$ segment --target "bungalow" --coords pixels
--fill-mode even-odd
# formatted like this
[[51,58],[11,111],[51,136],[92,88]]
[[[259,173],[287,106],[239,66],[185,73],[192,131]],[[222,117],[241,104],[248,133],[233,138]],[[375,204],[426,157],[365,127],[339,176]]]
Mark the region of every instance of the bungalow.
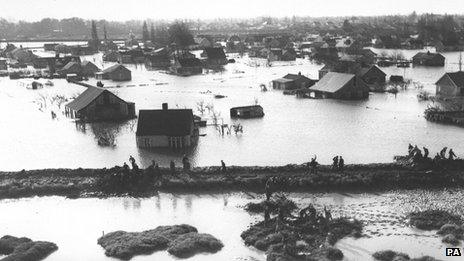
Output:
[[170,60],[168,52],[165,48],[162,48],[155,50],[151,53],[147,54],[145,57],[145,64],[151,67],[168,67],[170,64]]
[[380,69],[377,66],[373,65],[369,67],[362,68],[358,71],[357,76],[364,80],[365,83],[370,84],[384,84],[386,81],[386,74]]
[[353,74],[349,74],[332,72],[329,72],[313,86],[308,89],[313,92],[317,98],[318,97],[340,99],[352,99],[350,100],[363,99],[368,98],[369,93],[369,89],[368,87],[361,78]]
[[168,104],[164,103],[161,110],[140,110],[138,120],[136,135],[136,142],[138,147],[147,148],[160,147],[183,148],[191,147],[197,143],[199,134],[198,127],[195,125],[193,113],[191,109],[168,109]]
[[234,107],[230,109],[230,117],[233,118],[259,118],[264,116],[264,114],[262,106],[258,105],[254,105],[250,106]]
[[95,64],[89,61],[83,61],[81,64],[81,75],[84,76],[88,77],[93,76],[98,72],[101,71]]
[[314,85],[317,81],[303,76],[300,71],[298,74],[288,74],[283,77],[272,81],[273,89],[286,90],[292,90],[304,88],[308,88]]
[[445,61],[445,57],[439,53],[421,52],[420,52],[413,56],[412,61],[414,65],[433,66],[444,66]]
[[228,64],[226,63],[228,62],[225,54],[223,48],[216,48],[210,47],[204,49],[204,53],[206,57],[206,63],[210,66],[220,66]]
[[68,74],[73,74],[80,75],[81,71],[81,67],[79,63],[74,61],[70,61],[61,69],[57,72],[61,75],[64,76]]
[[135,117],[135,104],[130,102],[125,101],[109,91],[105,89],[91,86],[71,102],[65,105],[65,114],[70,117],[89,121],[108,120],[117,120],[133,118]]
[[101,72],[97,72],[95,75],[96,79],[101,80],[106,80],[110,79],[114,81],[130,81],[131,79],[131,71],[122,65],[120,64],[116,64],[114,65],[109,67],[105,69]]
[[436,83],[436,94],[437,96],[446,97],[460,97],[464,96],[464,72],[462,71],[457,71],[459,72],[449,73],[445,73]]
[[171,71],[176,74],[185,76],[197,74],[201,74],[203,70],[201,61],[197,58],[175,58],[174,60],[174,64],[170,67]]

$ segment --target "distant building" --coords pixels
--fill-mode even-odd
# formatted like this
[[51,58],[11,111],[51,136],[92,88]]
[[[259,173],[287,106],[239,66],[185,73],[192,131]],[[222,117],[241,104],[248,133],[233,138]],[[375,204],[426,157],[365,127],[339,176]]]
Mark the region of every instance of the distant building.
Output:
[[65,106],[65,114],[72,118],[77,118],[88,121],[109,120],[114,120],[127,119],[135,117],[135,104],[123,100],[106,89],[95,87],[88,87],[82,94]]
[[71,61],[67,63],[62,69],[58,71],[59,74],[64,76],[69,74],[73,74],[80,75],[81,73],[81,67],[79,63],[74,61]]
[[108,79],[115,81],[130,81],[131,79],[131,71],[122,65],[120,64],[116,64],[114,65],[109,67],[100,72],[97,72],[95,75],[96,78],[100,80],[110,80]]
[[168,51],[164,48],[160,48],[160,49],[155,50],[151,53],[147,54],[145,57],[145,64],[151,67],[169,67],[170,63],[170,59]]
[[353,100],[362,99],[368,98],[369,94],[369,89],[366,83],[359,77],[353,74],[338,73],[334,72],[329,72],[313,86],[308,89],[314,93],[316,97]]
[[81,64],[81,75],[84,76],[88,77],[92,76],[93,78],[97,72],[101,71],[95,64],[89,61],[83,61]]
[[193,113],[191,109],[168,109],[166,102],[161,110],[140,110],[139,112],[137,129],[136,134],[136,138],[137,146],[142,148],[161,147],[182,148],[191,147],[197,143],[199,134],[198,127],[195,125]]
[[119,57],[119,53],[116,51],[107,51],[109,52],[105,52],[102,57],[103,61],[108,62],[117,62]]
[[209,66],[220,66],[228,64],[226,63],[228,62],[225,54],[223,48],[216,48],[212,47],[210,48],[204,48],[204,53],[206,57],[206,61]]
[[44,46],[44,51],[55,51],[55,47],[59,45],[60,44],[54,43],[45,43]]
[[446,97],[463,97],[464,95],[464,72],[462,71],[457,71],[459,72],[449,73],[445,73],[436,83],[436,94],[437,96]]
[[264,112],[262,106],[258,105],[251,105],[253,106],[249,106],[235,107],[230,109],[230,117],[233,118],[259,118],[264,116]]
[[201,61],[197,58],[175,58],[174,60],[174,64],[170,67],[171,71],[176,74],[186,76],[197,74],[201,74],[203,70],[203,67]]
[[412,61],[414,65],[433,66],[444,66],[445,62],[445,57],[439,53],[421,52],[420,52],[413,56]]
[[317,81],[306,77],[300,73],[296,74],[288,74],[281,78],[272,81],[273,89],[286,90],[294,90],[304,88],[308,88],[314,85]]
[[211,47],[214,45],[206,38],[200,37],[198,38],[194,38],[194,41],[196,45],[200,48],[204,48]]
[[367,84],[384,84],[386,81],[386,74],[380,69],[377,66],[373,65],[369,67],[362,68],[358,71],[357,76],[361,77]]
[[133,49],[125,50],[121,50],[117,53],[119,53],[118,60],[119,63],[143,63],[145,60],[145,56],[142,49],[140,48],[131,48]]
[[7,70],[7,60],[4,58],[0,58],[0,70]]

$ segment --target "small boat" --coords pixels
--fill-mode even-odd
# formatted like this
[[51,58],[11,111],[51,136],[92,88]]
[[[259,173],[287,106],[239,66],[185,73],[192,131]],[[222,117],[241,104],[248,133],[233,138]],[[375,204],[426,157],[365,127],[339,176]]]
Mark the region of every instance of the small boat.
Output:
[[227,97],[228,96],[220,95],[222,94],[218,94],[214,95],[214,98],[219,99]]

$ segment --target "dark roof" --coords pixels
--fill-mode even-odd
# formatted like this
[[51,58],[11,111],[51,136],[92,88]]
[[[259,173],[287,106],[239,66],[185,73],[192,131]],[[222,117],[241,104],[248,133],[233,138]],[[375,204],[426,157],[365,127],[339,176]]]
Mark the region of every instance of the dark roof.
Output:
[[440,79],[437,83],[444,77],[447,76],[453,81],[456,86],[460,87],[464,87],[464,72],[462,71],[457,71],[459,72],[449,73],[444,73],[446,74],[442,77]]
[[178,60],[181,66],[184,67],[189,67],[202,66],[202,65],[201,61],[197,58],[179,58]]
[[110,73],[120,68],[122,68],[128,71],[131,71],[122,65],[120,64],[116,64],[114,65],[113,65],[107,68],[102,71],[103,74],[108,73]]
[[79,64],[77,62],[71,61],[67,63],[62,69],[63,70],[68,70],[75,66],[78,66],[79,68]]
[[424,52],[420,52],[413,56],[413,59],[432,59],[438,56],[439,57],[445,59],[445,57],[439,53]]
[[81,64],[82,67],[86,67],[89,66],[89,68],[94,68],[92,69],[100,70],[95,64],[89,61],[83,61]]
[[346,85],[355,76],[354,74],[350,74],[333,72],[328,72],[324,77],[317,82],[314,86],[310,87],[311,90],[319,91],[324,92],[334,93],[338,91]]
[[81,110],[87,106],[101,94],[105,91],[108,91],[106,90],[101,88],[95,87],[88,87],[85,91],[72,101],[66,105],[69,108],[76,111],[80,111]]
[[303,75],[299,74],[288,74],[283,77],[283,78],[288,79],[294,80],[298,80],[302,79],[306,81],[312,81],[312,80]]
[[208,59],[225,59],[226,57],[225,53],[224,52],[223,48],[213,47],[208,47],[203,50],[207,53],[206,54]]
[[248,109],[255,108],[259,108],[263,109],[261,105],[249,105],[251,106],[246,106],[232,107],[231,110],[240,109]]
[[380,72],[381,74],[385,76],[386,75],[381,69],[380,70],[377,66],[373,65],[370,67],[364,67],[359,70],[357,74],[358,76],[362,77],[370,71],[372,70]]
[[193,118],[193,113],[191,109],[168,109],[166,110],[140,110],[139,113],[136,135],[139,136],[163,135],[172,136],[185,136],[190,134],[192,126]]

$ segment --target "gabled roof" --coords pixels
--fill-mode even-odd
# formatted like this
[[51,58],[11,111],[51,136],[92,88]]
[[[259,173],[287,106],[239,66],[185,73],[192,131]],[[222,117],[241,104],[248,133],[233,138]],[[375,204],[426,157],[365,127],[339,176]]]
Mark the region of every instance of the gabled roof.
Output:
[[68,70],[75,66],[79,66],[78,67],[80,66],[79,63],[72,61],[70,62],[69,62],[61,69],[64,70]]
[[107,68],[102,71],[103,74],[108,73],[110,73],[117,70],[117,69],[122,68],[125,70],[129,71],[131,71],[122,65],[120,64],[116,64],[114,65],[113,65]]
[[288,79],[295,80],[299,80],[301,79],[305,81],[312,81],[312,80],[303,75],[299,74],[288,74],[283,77],[283,78]]
[[338,91],[342,88],[351,80],[356,76],[354,74],[350,74],[333,72],[328,72],[327,74],[314,85],[309,88],[312,90],[324,92],[334,93]]
[[386,74],[380,69],[375,65],[370,66],[372,67],[364,67],[359,70],[357,74],[358,76],[362,77],[366,75],[367,73],[371,71],[371,70],[380,72],[382,75],[386,76]]
[[139,136],[163,135],[170,136],[185,136],[190,134],[192,126],[193,118],[193,113],[191,109],[167,109],[165,110],[140,110],[139,113],[136,135]]
[[445,57],[439,53],[424,52],[420,52],[413,56],[413,59],[432,59],[438,56],[439,57],[445,59]]
[[443,77],[449,77],[452,82],[457,86],[463,88],[464,86],[464,72],[462,71],[457,71],[459,72],[450,73],[446,73],[435,83],[437,84],[439,83]]
[[204,48],[204,50],[206,53],[208,59],[226,59],[226,56],[224,52],[223,48],[211,47],[206,47],[208,48]]
[[95,87],[88,87],[85,91],[72,101],[65,106],[69,108],[76,111],[79,111],[86,107],[101,94],[107,90],[101,88]]
[[95,64],[89,61],[83,61],[81,64],[82,67],[85,67],[92,68],[98,71],[99,70],[100,70]]

